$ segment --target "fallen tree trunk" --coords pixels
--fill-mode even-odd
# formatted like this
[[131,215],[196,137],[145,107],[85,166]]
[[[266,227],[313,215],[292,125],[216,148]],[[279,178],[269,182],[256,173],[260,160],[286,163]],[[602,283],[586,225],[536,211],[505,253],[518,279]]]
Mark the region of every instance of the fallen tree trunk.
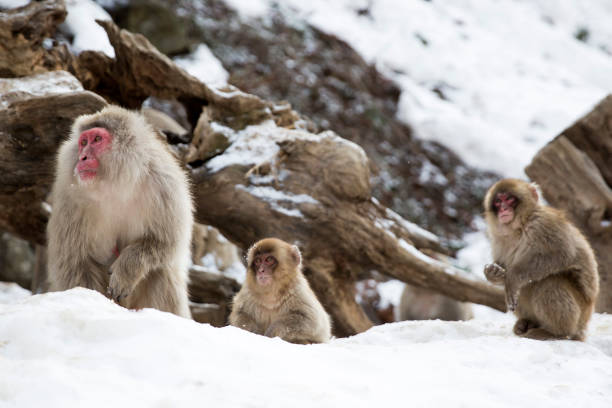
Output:
[[612,189],[612,160],[612,96],[608,96],[589,113],[572,125],[539,151],[530,164],[525,170],[528,176],[539,184],[545,199],[553,206],[564,210],[572,221],[588,238],[596,254],[599,266],[600,284],[600,294],[595,310],[602,312],[612,312]]

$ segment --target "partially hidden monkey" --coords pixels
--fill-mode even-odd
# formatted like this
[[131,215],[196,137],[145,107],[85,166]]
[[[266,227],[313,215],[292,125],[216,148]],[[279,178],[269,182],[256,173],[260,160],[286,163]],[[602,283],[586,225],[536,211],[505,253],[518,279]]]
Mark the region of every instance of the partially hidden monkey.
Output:
[[507,309],[515,312],[518,318],[513,330],[516,335],[533,339],[560,339],[585,340],[587,324],[593,311],[599,288],[597,265],[594,254],[586,238],[566,218],[562,212],[539,203],[537,188],[527,182],[515,179],[503,179],[489,189],[484,201],[485,216],[492,247],[494,263],[485,266],[484,272],[487,279],[493,283],[505,285]]
[[61,145],[57,159],[56,175],[51,194],[52,212],[47,228],[49,289],[54,292],[79,286],[93,289],[109,296],[122,306],[132,309],[150,307],[190,318],[187,292],[188,270],[193,217],[192,200],[187,177],[166,145],[140,114],[115,106],[109,106],[97,113],[76,118],[68,139]]
[[445,321],[455,321],[468,320],[473,318],[473,311],[470,303],[460,302],[431,290],[410,285],[406,285],[402,293],[398,309],[398,320],[433,320],[437,319]]
[[268,337],[279,337],[286,341],[299,344],[320,343],[327,341],[331,335],[330,318],[311,289],[301,270],[301,254],[297,247],[275,238],[267,238],[256,243],[249,249],[247,257],[247,275],[245,283],[234,299],[233,306],[229,319],[231,325]]

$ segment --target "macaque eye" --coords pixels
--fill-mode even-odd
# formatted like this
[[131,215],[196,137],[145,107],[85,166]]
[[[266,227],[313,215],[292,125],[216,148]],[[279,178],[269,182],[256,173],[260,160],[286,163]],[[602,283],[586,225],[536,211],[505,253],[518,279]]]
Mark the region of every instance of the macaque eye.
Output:
[[501,204],[501,200],[498,198],[497,197],[494,201],[494,205],[495,207],[499,207]]
[[100,142],[102,139],[100,135],[96,135],[94,139],[95,142]]
[[266,264],[272,264],[274,262],[274,258],[271,256],[267,256],[265,260]]
[[81,139],[80,144],[82,146],[86,146],[87,144],[87,140],[88,139],[85,138]]
[[255,266],[257,266],[261,264],[261,260],[260,258],[256,258],[253,263],[254,263]]

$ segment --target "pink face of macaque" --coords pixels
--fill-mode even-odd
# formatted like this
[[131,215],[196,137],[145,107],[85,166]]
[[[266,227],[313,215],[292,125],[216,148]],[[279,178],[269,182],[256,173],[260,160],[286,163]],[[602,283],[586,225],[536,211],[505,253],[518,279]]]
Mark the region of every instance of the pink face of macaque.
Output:
[[510,193],[501,192],[496,194],[494,200],[493,204],[496,210],[497,216],[500,223],[504,224],[508,224],[513,220],[514,216],[514,211],[518,203],[518,199]]
[[97,174],[99,166],[99,156],[110,148],[112,141],[112,136],[106,128],[96,127],[87,130],[81,133],[78,140],[79,150],[78,162],[76,166],[76,170],[81,180],[86,181],[94,179]]
[[253,269],[255,270],[256,278],[258,284],[264,286],[269,285],[273,280],[272,274],[278,263],[275,257],[269,253],[262,253],[255,256],[253,263]]

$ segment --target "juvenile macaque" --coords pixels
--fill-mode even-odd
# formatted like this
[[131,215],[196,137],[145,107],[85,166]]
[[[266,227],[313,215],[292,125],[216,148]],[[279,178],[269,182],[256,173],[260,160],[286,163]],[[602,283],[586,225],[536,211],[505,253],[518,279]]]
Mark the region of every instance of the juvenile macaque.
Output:
[[489,189],[484,201],[485,215],[492,247],[494,263],[485,266],[485,275],[490,282],[505,285],[507,309],[514,311],[518,318],[513,330],[516,335],[534,339],[561,339],[584,340],[587,324],[592,314],[599,287],[597,265],[592,249],[583,235],[557,210],[539,203],[537,190],[534,186],[524,181],[513,179],[506,179],[498,182]]
[[172,154],[140,114],[111,105],[96,114],[80,116],[74,123],[69,139],[62,144],[58,155],[55,181],[52,190],[52,213],[47,227],[48,249],[48,275],[50,290],[55,291],[81,286],[106,294],[122,306],[133,309],[151,307],[189,318],[187,285],[190,243],[193,222],[192,203],[187,177]]
[[298,248],[278,239],[268,238],[258,242],[249,249],[247,259],[247,275],[245,283],[234,299],[233,308],[229,318],[231,325],[259,334],[271,337],[279,337],[289,342],[302,344],[326,342],[331,336],[331,328],[329,317],[311,289],[301,270],[301,255]]

